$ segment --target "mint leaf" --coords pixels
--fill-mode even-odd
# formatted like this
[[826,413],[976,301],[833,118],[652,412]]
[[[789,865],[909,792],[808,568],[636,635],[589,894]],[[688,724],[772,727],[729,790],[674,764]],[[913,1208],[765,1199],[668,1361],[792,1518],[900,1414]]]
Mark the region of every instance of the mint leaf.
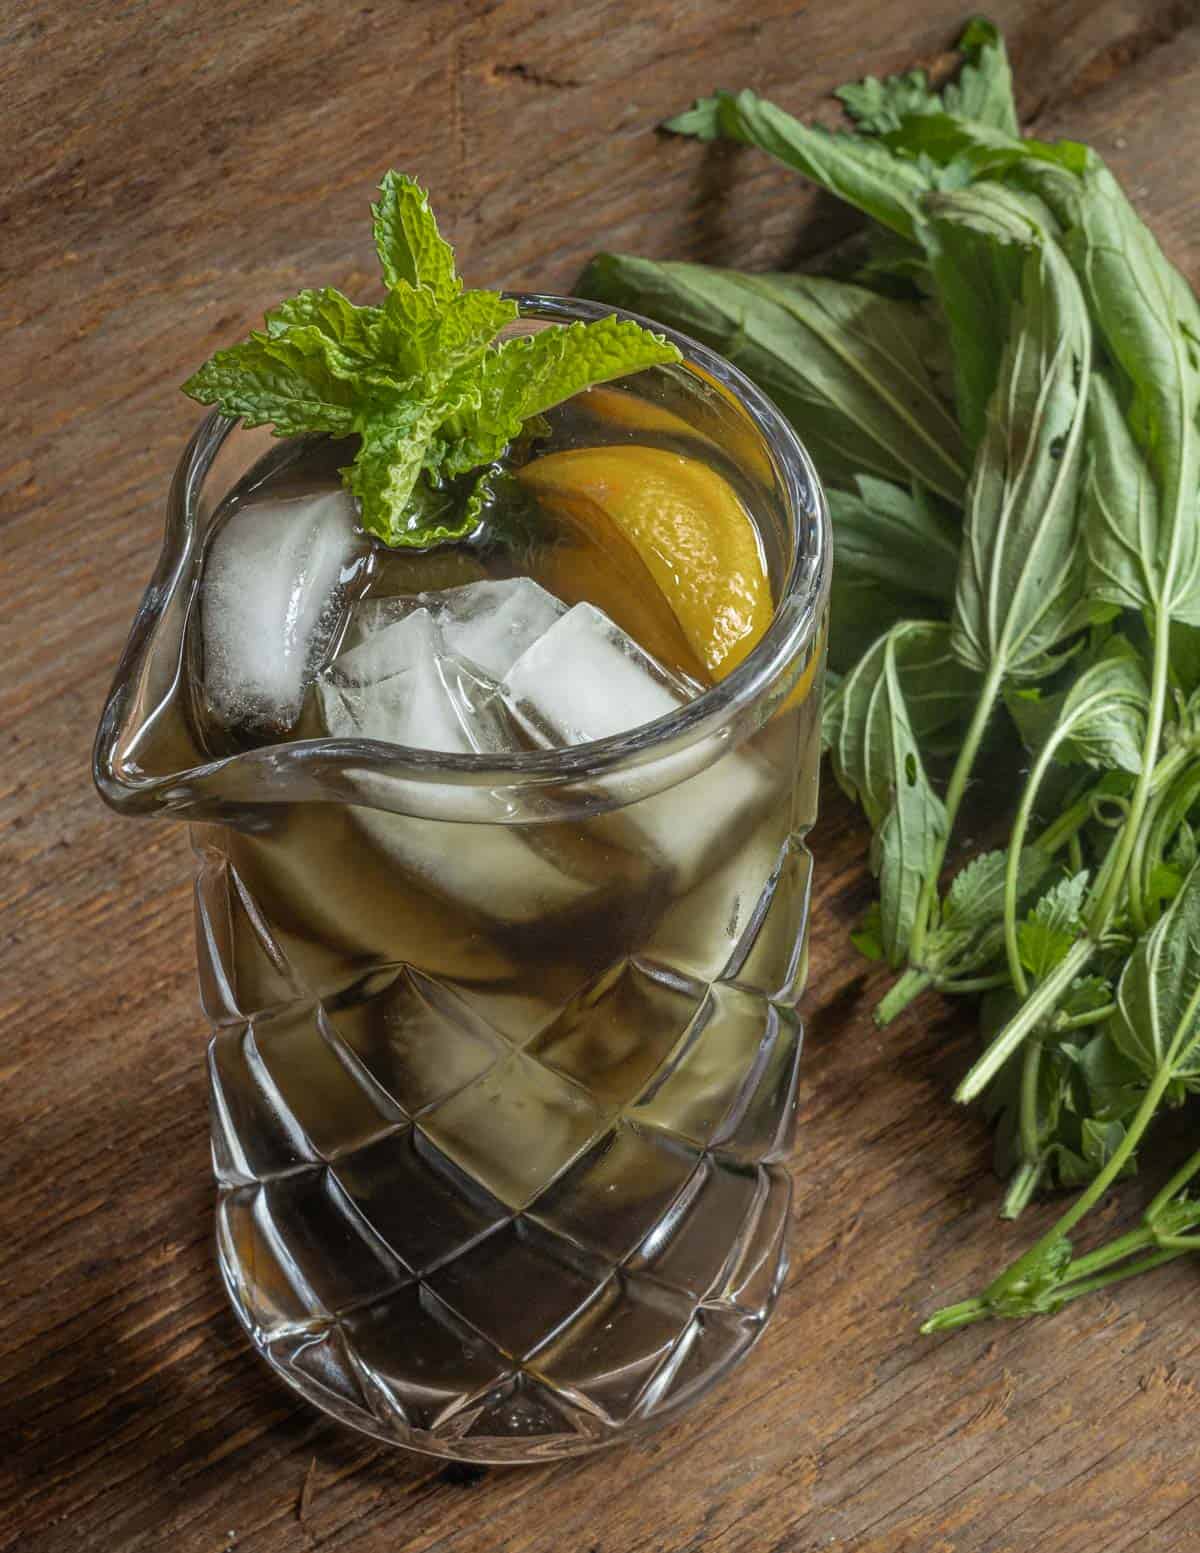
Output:
[[[411,503],[412,494],[424,467],[427,450],[440,416],[437,409],[416,412],[406,419],[376,420],[363,429],[360,449],[353,463],[341,471],[346,484],[360,504],[362,526],[392,545],[407,543],[414,533],[421,535],[421,543],[440,542],[438,538],[425,539],[429,512],[425,502]],[[432,532],[443,537],[442,525],[436,524]]]
[[362,526],[390,545],[427,546],[462,537],[478,525],[486,496],[486,481],[462,485],[456,479],[498,459],[528,421],[591,384],[681,359],[677,348],[629,319],[546,326],[534,336],[494,344],[496,335],[519,316],[518,304],[492,291],[462,291],[449,245],[441,238],[424,191],[408,178],[389,171],[373,211],[376,244],[388,290],[383,306],[358,306],[333,288],[303,291],[268,311],[264,330],[217,354],[184,384],[185,393],[251,425],[273,424],[277,436],[323,433],[361,438],[355,459],[340,472],[359,503]]
[[485,355],[479,372],[479,406],[462,419],[460,442],[447,450],[445,466],[451,474],[493,460],[526,421],[585,388],[676,359],[675,349],[634,322],[609,317],[595,322],[545,327],[536,333],[505,341]]
[[287,338],[298,329],[314,329],[344,361],[362,366],[370,364],[377,354],[382,309],[354,305],[335,288],[328,287],[317,290],[305,290],[279,304],[265,315],[266,333],[273,338]]
[[429,204],[428,195],[408,176],[389,171],[381,181],[379,202],[372,206],[374,240],[386,285],[390,291],[403,282],[415,288],[427,288],[439,302],[448,302],[460,291],[462,282],[457,277],[452,249],[441,236]]
[[238,345],[218,352],[182,386],[185,393],[205,404],[218,403],[226,416],[240,417],[248,427],[272,424],[280,436],[322,432],[344,437],[355,429],[358,397],[353,384],[332,371],[322,355],[311,352],[289,340],[257,332]]

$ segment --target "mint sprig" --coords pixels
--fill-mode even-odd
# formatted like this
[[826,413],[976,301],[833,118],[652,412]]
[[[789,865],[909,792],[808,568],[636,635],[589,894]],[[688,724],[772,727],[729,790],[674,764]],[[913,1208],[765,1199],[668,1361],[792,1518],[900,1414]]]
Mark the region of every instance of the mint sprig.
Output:
[[[361,439],[354,461],[340,472],[360,505],[362,526],[392,546],[424,547],[462,537],[478,524],[486,467],[499,458],[528,420],[592,385],[681,358],[675,346],[637,324],[611,316],[594,322],[555,326],[495,343],[498,332],[518,318],[518,304],[491,290],[463,290],[450,245],[441,237],[425,191],[407,176],[389,170],[372,207],[374,240],[387,292],[383,306],[357,306],[334,288],[302,291],[267,312],[263,328],[231,348],[219,351],[182,386],[189,396],[251,426],[271,425],[279,437],[320,433]],[[454,497],[447,482],[483,468],[465,502]]]

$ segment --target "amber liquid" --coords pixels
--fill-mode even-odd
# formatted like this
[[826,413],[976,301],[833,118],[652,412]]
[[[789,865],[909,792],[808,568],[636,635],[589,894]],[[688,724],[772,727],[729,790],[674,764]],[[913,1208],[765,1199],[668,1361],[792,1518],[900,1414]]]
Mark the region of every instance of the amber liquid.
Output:
[[[202,1001],[217,1030],[211,1049],[221,1257],[236,1307],[267,1357],[315,1401],[362,1427],[436,1451],[498,1460],[581,1449],[673,1405],[700,1376],[716,1374],[754,1339],[779,1279],[787,1184],[777,1164],[791,1142],[810,861],[802,842],[815,810],[817,675],[806,695],[790,697],[745,743],[675,789],[607,813],[527,824],[471,824],[319,802],[264,807],[244,826],[196,826]],[[424,592],[487,577],[529,576],[567,603],[594,602],[667,667],[703,685],[707,677],[636,551],[583,501],[548,508],[520,499],[477,541],[425,554],[370,552],[356,584],[363,597]],[[648,441],[717,461],[712,446],[611,390],[557,413],[545,451],[606,441]],[[317,444],[267,477],[282,489],[323,485],[337,451]],[[202,660],[193,649],[192,705],[203,701]],[[312,698],[295,733],[320,734]],[[686,844],[674,845],[672,823],[683,815]]]

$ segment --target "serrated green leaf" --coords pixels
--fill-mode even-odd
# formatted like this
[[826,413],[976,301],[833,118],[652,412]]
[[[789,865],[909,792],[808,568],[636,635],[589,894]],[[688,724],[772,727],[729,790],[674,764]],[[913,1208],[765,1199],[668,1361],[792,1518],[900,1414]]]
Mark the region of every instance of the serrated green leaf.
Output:
[[[1056,1149],[1056,1163],[1059,1179],[1063,1187],[1083,1186],[1095,1178],[1108,1163],[1126,1137],[1126,1128],[1122,1121],[1116,1119],[1105,1121],[1090,1117],[1083,1120],[1080,1129],[1080,1151],[1076,1152],[1063,1147]],[[1129,1178],[1137,1174],[1136,1155],[1130,1155],[1118,1172],[1117,1179]]]
[[948,608],[954,597],[958,569],[961,529],[930,502],[920,486],[908,490],[870,476],[859,475],[854,493],[832,490],[828,494],[833,533],[835,564],[859,577],[871,578],[888,586],[932,598]]
[[941,97],[930,89],[924,70],[915,70],[880,80],[872,76],[836,89],[834,95],[841,100],[861,133],[880,134],[896,128],[910,114],[941,110]]
[[1111,639],[1099,661],[1083,672],[1065,696],[1058,727],[1069,726],[1069,737],[1060,744],[1058,758],[1066,762],[1080,761],[1102,771],[1114,768],[1136,774],[1142,769],[1142,753],[1149,702],[1149,688],[1140,659],[1127,641],[1119,637]]
[[426,546],[462,536],[477,524],[484,487],[453,484],[454,479],[493,462],[540,412],[592,384],[680,358],[677,348],[633,322],[608,318],[592,324],[550,325],[533,340],[492,347],[496,334],[519,316],[517,304],[489,291],[464,292],[423,191],[408,177],[388,172],[373,212],[375,237],[388,290],[383,307],[358,307],[333,288],[303,291],[267,312],[265,330],[214,357],[184,385],[186,393],[252,425],[273,424],[277,435],[358,434],[362,442],[354,461],[340,472],[359,502],[363,526],[391,545]]
[[248,427],[272,424],[278,436],[300,435],[317,431],[344,437],[356,429],[359,396],[355,384],[331,372],[322,355],[304,350],[281,338],[255,331],[246,341],[217,353],[182,386],[185,393],[204,404],[218,403],[224,415],[241,418]]
[[402,283],[416,288],[425,287],[440,302],[449,302],[462,287],[455,270],[453,250],[440,234],[425,190],[405,175],[389,171],[380,183],[380,199],[372,207],[374,239],[386,286],[390,291]]
[[478,372],[479,406],[464,419],[459,443],[447,451],[446,468],[452,473],[493,460],[527,421],[589,386],[623,377],[651,366],[678,361],[678,351],[663,338],[630,321],[610,317],[593,322],[551,327],[506,341],[485,353]]
[[1036,226],[1020,203],[998,200],[994,191],[970,190],[939,202],[940,215],[949,219],[955,210],[975,222],[984,208],[988,218],[1026,248],[1020,301],[1011,314],[1010,334],[968,493],[962,561],[954,617],[954,646],[965,663],[983,672],[996,665],[1008,680],[1032,680],[1051,672],[1061,661],[1053,652],[1081,623],[1083,560],[1077,517],[1091,342],[1090,324],[1077,281],[1059,246]]
[[928,171],[893,153],[877,140],[803,125],[792,116],[748,89],[735,94],[725,92],[697,101],[693,108],[664,123],[664,129],[705,140],[724,138],[759,147],[865,213],[911,240],[919,220],[919,198],[934,185]]
[[920,735],[958,715],[977,692],[972,680],[950,670],[946,628],[926,623],[901,623],[880,640],[838,687],[837,742],[832,752],[835,774],[842,787],[861,803],[875,832],[871,855],[872,867],[880,878],[882,942],[892,965],[907,951],[922,881],[944,833],[944,810],[925,773],[919,746]]
[[952,502],[961,500],[966,470],[958,429],[926,365],[938,355],[938,331],[925,308],[817,276],[753,276],[692,264],[656,262],[609,254],[594,258],[576,286],[580,294],[659,318],[721,351],[768,393],[797,427],[827,483],[848,485],[863,472],[907,486],[914,479]]
[[1090,877],[1086,870],[1059,880],[1041,898],[1018,927],[1018,947],[1022,965],[1036,979],[1040,979],[1063,960],[1083,930],[1082,912]]
[[875,578],[835,565],[831,581],[829,627],[829,667],[841,677],[854,668],[879,637],[903,621],[918,620],[932,611],[928,597],[897,589]]
[[[978,855],[958,871],[947,892],[938,923],[927,936],[920,958],[921,967],[932,973],[938,982],[975,973],[993,962],[1003,952],[1005,877],[1008,854],[998,850]],[[1017,903],[1022,905],[1053,865],[1052,860],[1033,846],[1022,850],[1017,873]]]
[[970,21],[957,46],[967,57],[956,82],[947,86],[942,94],[946,110],[950,113],[1015,136],[1019,128],[1014,100],[1011,72],[1003,39],[996,27],[982,16]]
[[1020,297],[1024,260],[1022,247],[991,230],[980,231],[961,201],[948,205],[949,219],[942,213],[942,195],[931,196],[924,206],[927,219],[921,229],[930,277],[943,313],[952,348],[955,400],[966,446],[975,451],[985,432],[987,411],[1001,371],[1014,307]]
[[955,659],[949,648],[949,628],[936,622],[903,621],[880,637],[849,674],[841,680],[836,693],[839,738],[834,761],[835,774],[850,796],[860,801],[873,827],[880,825],[891,804],[896,756],[886,725],[888,698],[894,688],[906,724],[919,743],[968,716],[978,692],[978,679]]
[[379,348],[379,328],[384,314],[379,307],[355,305],[333,287],[301,291],[268,311],[265,316],[266,333],[273,338],[290,336],[295,329],[315,329],[339,353],[342,359],[359,370],[373,363]]
[[1150,1080],[1165,1076],[1195,1088],[1200,1082],[1200,863],[1193,867],[1176,899],[1151,931],[1139,939],[1122,972],[1118,988],[1118,1011],[1112,1023],[1112,1036],[1120,1050]]
[[[1072,222],[1064,243],[1085,286],[1098,327],[1122,375],[1125,422],[1141,455],[1124,474],[1114,463],[1121,452],[1128,453],[1129,435],[1113,450],[1093,438],[1096,467],[1089,491],[1104,511],[1089,523],[1089,553],[1109,597],[1152,604],[1173,618],[1200,625],[1200,526],[1196,494],[1200,476],[1200,439],[1196,422],[1200,399],[1200,373],[1195,342],[1200,338],[1200,306],[1099,158],[1091,157],[1066,216]],[[1116,430],[1111,397],[1097,384],[1097,410],[1104,434]],[[1153,476],[1157,499],[1151,502],[1143,487],[1145,468]],[[1114,480],[1123,500],[1106,500],[1105,479]]]

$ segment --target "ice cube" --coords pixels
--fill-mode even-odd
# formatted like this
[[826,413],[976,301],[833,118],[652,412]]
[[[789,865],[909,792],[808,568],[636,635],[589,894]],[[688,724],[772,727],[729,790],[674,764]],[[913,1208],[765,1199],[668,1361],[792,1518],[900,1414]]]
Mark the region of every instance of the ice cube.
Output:
[[537,638],[505,674],[502,681],[519,717],[548,743],[559,746],[589,742],[626,732],[678,709],[691,697],[687,687],[647,654],[601,610],[583,602],[570,609]]
[[[659,664],[598,608],[582,603],[569,610],[522,655],[501,682],[516,715],[539,741],[557,746],[575,745],[627,732],[682,707],[692,696],[691,688]],[[787,799],[777,776],[759,756],[712,741],[662,758],[646,767],[597,779],[596,788],[623,805],[612,817],[610,829],[621,840],[632,827],[644,852],[670,870],[677,888],[689,888],[741,844],[769,806]],[[665,759],[676,782],[662,791],[641,796],[660,776]]]
[[502,580],[483,580],[435,592],[366,599],[355,607],[345,645],[354,652],[416,612],[426,611],[439,628],[445,649],[499,680],[525,650],[565,612],[566,606],[532,579],[522,577]]
[[[358,645],[339,653],[328,673],[336,682],[357,686],[371,685],[412,668],[424,659],[444,651],[444,645],[429,609],[416,608],[396,618],[382,617],[376,628],[361,632]],[[355,613],[356,621],[363,611],[360,605]]]
[[445,651],[442,635],[428,608],[419,608],[373,633],[352,650],[339,656],[321,677],[319,689],[327,727],[335,737],[374,739],[413,748],[453,754],[496,753],[522,747],[522,732],[501,697],[496,683]]
[[356,530],[357,515],[353,498],[341,488],[320,494],[249,503],[235,510],[214,536],[206,561],[201,597],[204,693],[211,713],[226,726],[244,723],[286,730],[296,722],[304,698],[340,622],[347,572],[366,544]]
[[530,578],[518,578],[495,581],[481,581],[421,598],[434,609],[448,650],[474,663],[495,679],[501,679],[522,655],[566,612],[566,606]]
[[[613,889],[619,881],[615,866],[600,884],[574,863],[581,846],[555,827],[517,827],[503,822],[512,810],[502,792],[370,772],[359,778],[360,786],[389,809],[412,807],[411,815],[361,807],[356,819],[386,856],[440,897],[507,924],[531,923],[576,905],[598,889]],[[494,681],[445,649],[441,633],[428,608],[420,607],[379,629],[337,660],[320,676],[319,692],[326,725],[333,737],[381,740],[411,748],[454,754],[493,753],[525,747],[528,742]]]

